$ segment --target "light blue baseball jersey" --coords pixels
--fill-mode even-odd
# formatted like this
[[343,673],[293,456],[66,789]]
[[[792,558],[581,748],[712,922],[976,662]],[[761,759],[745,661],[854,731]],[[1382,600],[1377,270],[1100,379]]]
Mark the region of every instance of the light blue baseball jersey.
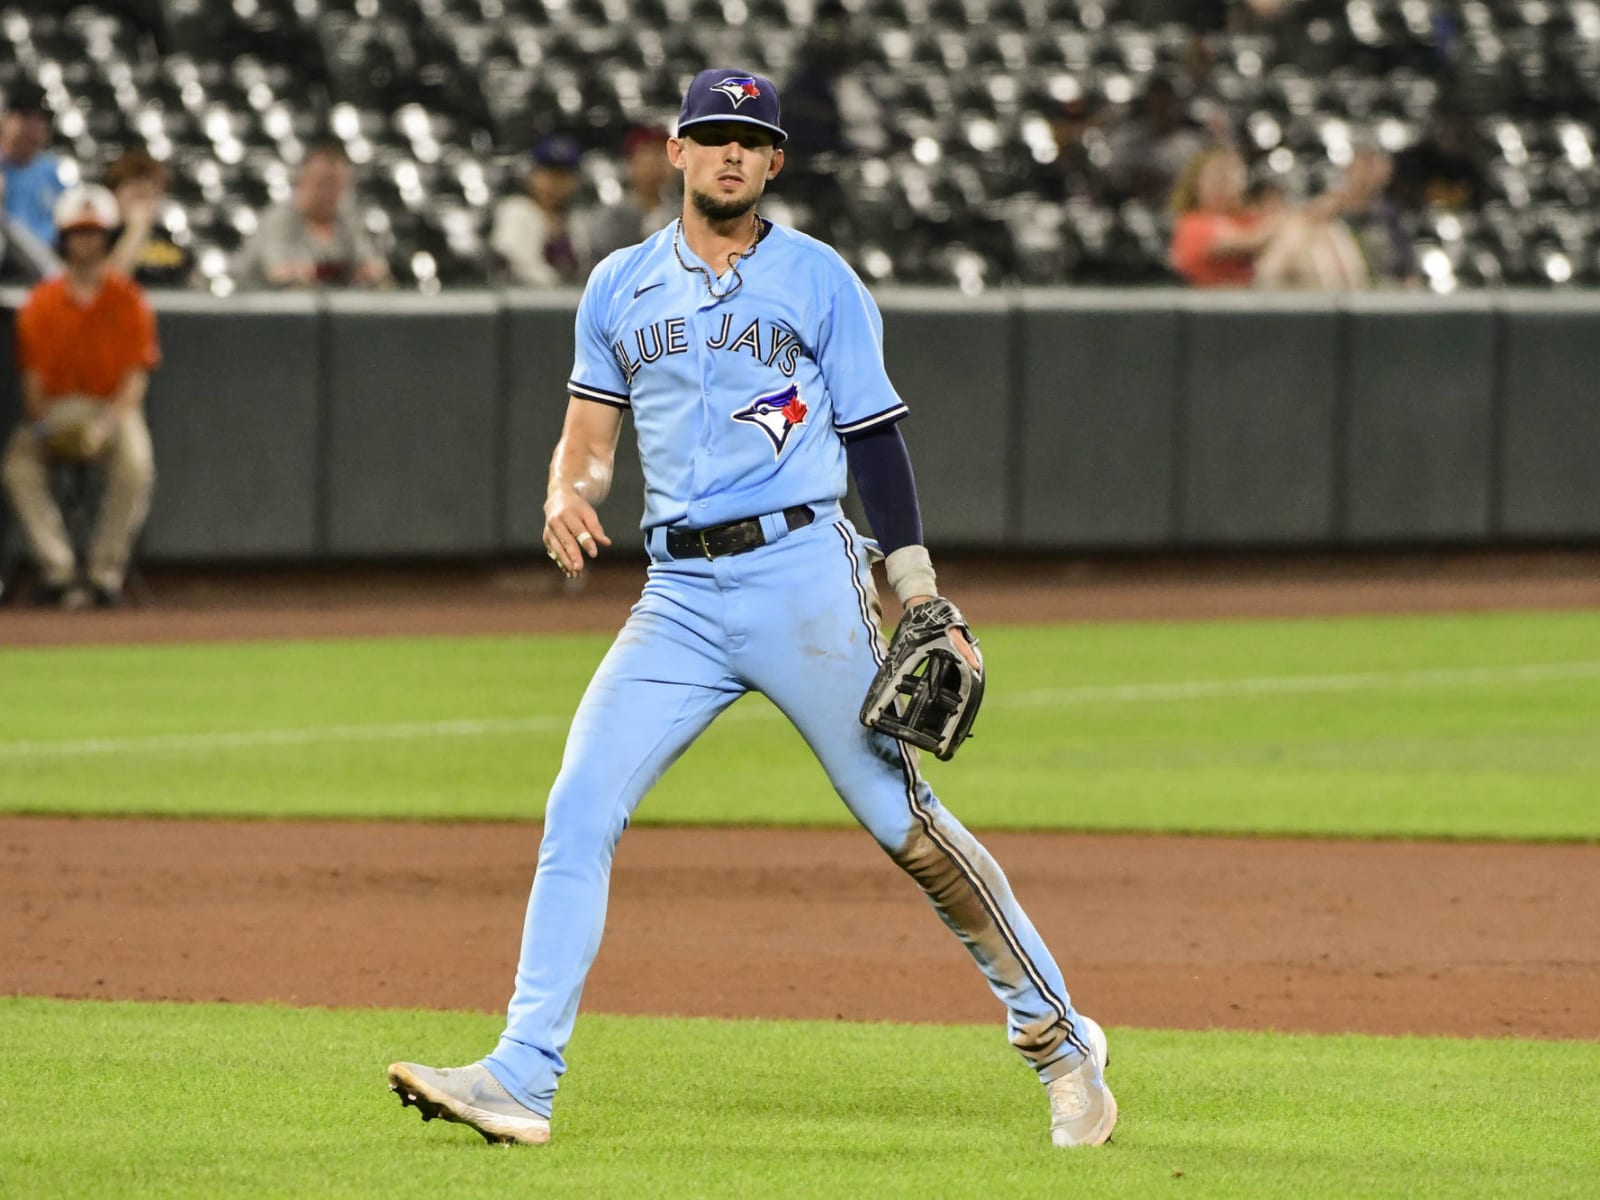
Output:
[[[646,485],[642,528],[679,524],[702,527],[845,496],[847,471],[842,435],[897,421],[908,412],[883,367],[881,314],[862,282],[833,249],[797,231],[775,224],[739,266],[742,285],[723,301],[710,296],[702,273],[684,269],[673,249],[676,222],[637,246],[618,251],[603,261],[590,278],[576,317],[576,359],[568,390],[579,397],[632,410]],[[689,263],[705,266],[681,240],[681,254]],[[721,293],[733,279],[730,272],[716,286]]]

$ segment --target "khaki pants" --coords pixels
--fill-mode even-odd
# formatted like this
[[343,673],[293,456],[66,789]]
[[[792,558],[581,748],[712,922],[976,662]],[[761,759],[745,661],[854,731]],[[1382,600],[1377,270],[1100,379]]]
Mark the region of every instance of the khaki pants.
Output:
[[[147,517],[154,480],[153,454],[149,430],[141,412],[127,414],[92,463],[106,474],[104,492],[91,546],[87,575],[93,585],[113,591],[121,590],[133,544]],[[24,530],[45,585],[67,586],[73,583],[77,564],[63,517],[50,488],[50,470],[55,464],[28,426],[20,426],[9,439],[0,470],[12,506]],[[91,420],[105,411],[102,405],[92,401],[72,400],[51,406],[51,424],[74,420],[81,405],[83,418]]]

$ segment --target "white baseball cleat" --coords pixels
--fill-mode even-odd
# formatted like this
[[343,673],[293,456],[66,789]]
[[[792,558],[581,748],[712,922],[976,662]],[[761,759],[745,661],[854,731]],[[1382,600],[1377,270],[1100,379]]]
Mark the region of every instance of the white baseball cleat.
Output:
[[491,1144],[545,1144],[551,1137],[551,1122],[515,1100],[482,1063],[456,1068],[434,1068],[412,1063],[392,1063],[387,1070],[388,1087],[399,1096],[403,1107],[416,1106],[424,1122],[438,1118],[467,1125],[480,1133]]
[[1054,1145],[1060,1147],[1093,1146],[1103,1144],[1110,1138],[1118,1116],[1116,1100],[1103,1078],[1110,1054],[1106,1035],[1096,1021],[1080,1015],[1079,1019],[1086,1033],[1091,1053],[1078,1068],[1045,1084],[1051,1111],[1051,1137]]

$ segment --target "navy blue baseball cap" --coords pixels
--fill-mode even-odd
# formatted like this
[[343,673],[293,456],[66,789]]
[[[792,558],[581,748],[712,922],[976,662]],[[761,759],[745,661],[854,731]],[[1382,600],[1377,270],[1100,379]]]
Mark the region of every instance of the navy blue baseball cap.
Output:
[[779,145],[788,137],[781,127],[778,91],[770,80],[735,68],[712,68],[698,72],[686,91],[677,125],[679,137],[691,125],[713,122],[735,122],[755,125],[772,133]]
[[580,165],[582,149],[579,143],[572,137],[562,134],[551,134],[542,139],[532,148],[531,157],[534,163],[539,166],[569,169],[575,169]]

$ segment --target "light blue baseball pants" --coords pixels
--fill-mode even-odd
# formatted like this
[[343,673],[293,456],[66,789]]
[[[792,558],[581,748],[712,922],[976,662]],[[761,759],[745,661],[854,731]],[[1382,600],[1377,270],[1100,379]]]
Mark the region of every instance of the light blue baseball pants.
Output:
[[651,565],[643,595],[592,680],[575,716],[549,802],[506,1030],[485,1063],[510,1093],[534,1111],[549,1116],[585,978],[602,940],[613,852],[635,809],[654,783],[717,715],[750,689],[766,694],[801,733],[856,819],[925,892],[939,915],[968,948],[1007,1011],[1010,1041],[1046,1082],[1082,1062],[1085,1041],[1058,968],[994,860],[919,778],[914,751],[859,724],[858,710],[879,663],[883,645],[873,620],[875,596],[863,541],[835,504],[823,504],[812,524],[790,533],[781,516],[762,518],[770,544],[744,554],[711,559],[668,559],[661,530],[651,534]]

